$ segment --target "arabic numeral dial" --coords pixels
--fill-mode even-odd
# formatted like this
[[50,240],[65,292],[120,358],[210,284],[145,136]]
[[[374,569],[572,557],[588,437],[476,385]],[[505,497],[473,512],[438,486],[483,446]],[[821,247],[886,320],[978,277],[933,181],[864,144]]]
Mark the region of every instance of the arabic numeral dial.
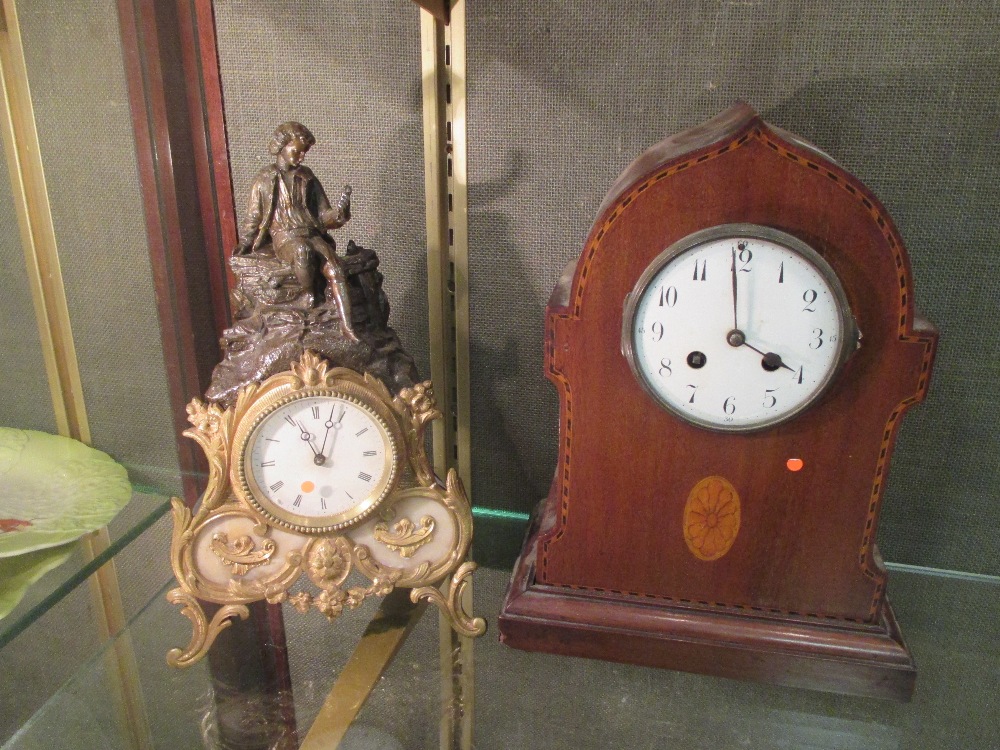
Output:
[[811,407],[835,381],[836,374],[857,341],[857,332],[839,278],[820,253],[798,238],[770,227],[726,225],[695,233],[665,248],[640,277],[626,300],[622,350],[649,398],[677,418],[707,429],[749,431],[771,428]]

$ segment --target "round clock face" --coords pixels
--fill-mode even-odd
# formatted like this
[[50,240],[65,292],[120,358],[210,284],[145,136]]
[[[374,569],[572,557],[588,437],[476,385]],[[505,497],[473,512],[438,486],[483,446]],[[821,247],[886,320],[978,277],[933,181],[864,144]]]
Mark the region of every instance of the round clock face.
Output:
[[831,267],[808,245],[785,233],[757,225],[735,224],[715,227],[695,233],[667,248],[646,270],[625,302],[622,349],[640,383],[660,404],[686,421],[711,429],[727,431],[752,431],[774,426],[799,414],[822,395],[851,351],[855,350],[859,336],[840,284]]
[[256,418],[242,446],[237,483],[247,500],[273,522],[305,533],[321,533],[346,527],[370,515],[395,486],[399,465],[399,438],[375,407],[350,394],[315,389],[287,396],[268,406]]

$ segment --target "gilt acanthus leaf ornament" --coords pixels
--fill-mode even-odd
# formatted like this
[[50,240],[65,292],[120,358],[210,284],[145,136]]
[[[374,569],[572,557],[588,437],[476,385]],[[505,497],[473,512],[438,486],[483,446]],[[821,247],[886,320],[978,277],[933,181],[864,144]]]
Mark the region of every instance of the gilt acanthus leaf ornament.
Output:
[[389,549],[394,551],[404,558],[411,558],[419,548],[431,541],[435,527],[434,517],[424,515],[419,522],[419,526],[407,517],[402,518],[390,527],[387,522],[380,522],[374,526],[374,538]]
[[253,538],[248,535],[241,536],[230,542],[228,535],[224,532],[219,532],[213,535],[210,547],[213,553],[226,565],[232,568],[234,575],[240,576],[244,575],[253,568],[268,563],[276,550],[276,543],[270,539],[264,539],[258,548]]

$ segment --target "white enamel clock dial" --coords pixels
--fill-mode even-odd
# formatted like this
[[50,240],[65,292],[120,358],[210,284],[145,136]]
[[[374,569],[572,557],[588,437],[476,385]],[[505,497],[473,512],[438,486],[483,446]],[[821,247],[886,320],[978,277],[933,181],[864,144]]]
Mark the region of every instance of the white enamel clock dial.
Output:
[[345,527],[369,515],[393,488],[398,472],[398,439],[383,418],[367,404],[346,394],[305,394],[281,400],[259,417],[243,446],[240,483],[249,501],[270,518],[285,526],[308,532],[322,532]]
[[725,431],[751,431],[771,427],[794,417],[821,397],[860,338],[843,291],[834,271],[813,248],[785,233],[757,225],[735,224],[715,227],[695,233],[667,248],[646,270],[625,302],[622,349],[640,383],[660,404],[683,419],[706,428]]

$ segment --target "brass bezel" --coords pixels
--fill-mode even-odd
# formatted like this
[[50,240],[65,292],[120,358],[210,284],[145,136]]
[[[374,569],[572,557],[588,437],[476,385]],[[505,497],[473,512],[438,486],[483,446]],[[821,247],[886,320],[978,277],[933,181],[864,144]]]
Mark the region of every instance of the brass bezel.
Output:
[[[267,522],[282,528],[308,535],[322,535],[355,526],[374,513],[397,486],[402,470],[402,447],[404,439],[391,408],[364,386],[353,382],[342,381],[330,386],[306,386],[296,389],[291,387],[281,388],[264,396],[247,411],[235,433],[233,445],[232,484],[235,495],[247,504]],[[386,445],[384,481],[349,510],[327,516],[307,516],[290,512],[272,502],[260,488],[247,464],[256,435],[268,418],[278,410],[296,401],[314,397],[333,398],[349,402],[366,411],[381,429],[383,440]]]
[[[839,278],[829,262],[816,250],[800,239],[786,232],[765,226],[748,223],[734,223],[718,225],[697,231],[680,239],[665,249],[647,266],[624,301],[622,322],[621,351],[637,381],[646,393],[662,408],[686,422],[711,431],[730,433],[752,433],[774,428],[795,418],[816,404],[828,391],[850,357],[859,346],[861,335]],[[735,239],[744,237],[772,242],[800,256],[812,265],[826,282],[834,295],[842,328],[837,356],[813,395],[793,409],[776,416],[745,425],[732,425],[703,419],[679,409],[664,399],[647,380],[636,360],[634,323],[638,306],[649,286],[662,269],[692,249],[712,241],[730,237]]]

